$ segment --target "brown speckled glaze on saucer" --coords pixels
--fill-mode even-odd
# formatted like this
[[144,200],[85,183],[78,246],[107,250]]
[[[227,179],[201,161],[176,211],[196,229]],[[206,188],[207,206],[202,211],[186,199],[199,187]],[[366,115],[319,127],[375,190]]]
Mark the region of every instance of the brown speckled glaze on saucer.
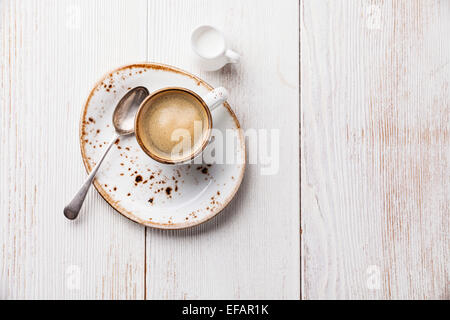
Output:
[[[232,164],[203,164],[164,165],[155,161],[145,154],[139,146],[134,135],[120,138],[107,156],[94,181],[94,186],[106,201],[119,212],[130,219],[146,226],[164,229],[179,229],[194,226],[209,220],[221,211],[232,199],[240,186],[245,170],[245,144],[238,120],[228,104],[224,104],[212,112],[215,130],[220,130],[224,139],[223,144],[228,149],[223,151],[225,157],[231,154],[234,160]],[[133,87],[144,86],[151,92],[167,87],[177,86],[186,88],[202,96],[212,90],[211,86],[194,75],[171,66],[154,63],[143,63],[121,67],[109,73],[100,80],[91,91],[83,110],[80,123],[80,135],[81,151],[85,168],[89,173],[114,133],[114,129],[111,122],[114,107],[124,94]],[[233,143],[227,144],[225,130],[230,130],[235,133]]]

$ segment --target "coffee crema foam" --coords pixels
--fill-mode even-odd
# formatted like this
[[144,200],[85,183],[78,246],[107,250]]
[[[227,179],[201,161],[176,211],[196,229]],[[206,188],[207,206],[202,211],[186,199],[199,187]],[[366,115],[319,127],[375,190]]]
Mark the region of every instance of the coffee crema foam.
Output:
[[141,137],[143,143],[152,153],[161,158],[175,161],[186,157],[194,153],[201,148],[206,136],[208,127],[208,115],[200,101],[190,94],[180,91],[168,91],[158,95],[150,101],[151,105],[142,116],[141,123],[142,132]]

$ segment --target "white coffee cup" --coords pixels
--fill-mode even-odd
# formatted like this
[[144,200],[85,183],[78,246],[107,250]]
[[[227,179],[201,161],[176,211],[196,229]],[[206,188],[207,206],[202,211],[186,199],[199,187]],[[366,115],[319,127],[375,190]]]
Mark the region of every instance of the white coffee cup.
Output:
[[[175,165],[188,163],[200,155],[211,141],[213,125],[213,118],[211,112],[224,103],[228,96],[228,91],[223,87],[219,87],[214,89],[204,96],[200,96],[196,93],[186,88],[178,87],[168,87],[153,92],[142,102],[135,116],[135,137],[142,150],[154,160],[163,164]],[[150,131],[149,124],[145,119],[145,114],[149,112],[158,96],[165,95],[169,95],[174,93],[179,94],[189,95],[199,102],[206,114],[205,119],[206,126],[204,131],[201,131],[202,142],[201,147],[191,151],[187,153],[182,157],[172,158],[171,156],[167,157],[163,157],[154,152],[154,148],[149,147],[145,142],[144,136]],[[177,149],[171,152],[177,151],[171,155],[179,155],[179,147],[182,147],[185,140],[181,140],[180,144],[176,145]],[[187,136],[187,141],[191,141],[191,136]],[[180,136],[177,136],[175,140],[179,141]]]
[[191,37],[191,45],[194,52],[194,58],[199,66],[206,71],[214,71],[219,69],[229,63],[237,63],[240,59],[240,55],[228,48],[225,37],[221,31],[214,27],[209,25],[201,25],[193,30]]

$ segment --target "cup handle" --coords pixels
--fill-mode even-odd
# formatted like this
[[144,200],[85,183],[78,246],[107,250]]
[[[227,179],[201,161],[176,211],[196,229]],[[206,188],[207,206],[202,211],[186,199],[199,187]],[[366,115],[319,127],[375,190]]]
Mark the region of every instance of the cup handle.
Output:
[[225,53],[225,55],[230,63],[238,63],[240,59],[240,55],[234,51],[230,49],[227,49]]
[[228,99],[228,91],[223,87],[218,87],[209,92],[206,96],[202,97],[204,101],[207,105],[211,112],[212,111]]

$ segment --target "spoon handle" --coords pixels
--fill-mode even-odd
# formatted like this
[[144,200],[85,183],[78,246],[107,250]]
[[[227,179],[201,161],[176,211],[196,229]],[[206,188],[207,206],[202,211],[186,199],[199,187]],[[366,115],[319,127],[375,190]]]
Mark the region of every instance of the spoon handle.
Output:
[[113,139],[110,142],[102,156],[97,163],[90,173],[86,180],[80,189],[75,195],[73,199],[64,209],[64,214],[68,219],[72,220],[77,217],[82,206],[88,191],[97,172],[104,159],[114,143],[115,143],[119,136],[118,134],[115,134]]

